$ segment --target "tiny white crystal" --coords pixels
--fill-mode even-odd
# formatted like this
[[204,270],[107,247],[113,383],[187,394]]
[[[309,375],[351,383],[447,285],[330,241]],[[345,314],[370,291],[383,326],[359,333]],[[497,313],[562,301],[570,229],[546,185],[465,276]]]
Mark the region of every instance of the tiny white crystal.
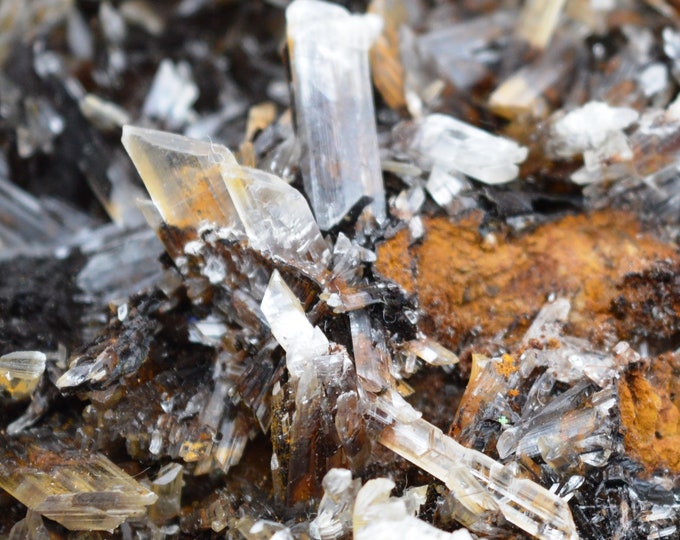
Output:
[[422,488],[407,491],[402,498],[389,496],[395,485],[392,480],[385,478],[378,478],[369,481],[362,487],[356,498],[354,509],[354,540],[407,540],[415,538],[426,540],[472,540],[470,533],[464,529],[450,533],[440,530],[428,523],[416,518],[414,514],[424,501]]
[[446,172],[457,172],[462,173],[487,184],[501,184],[515,179],[519,172],[518,164],[526,159],[528,150],[509,139],[492,135],[483,130],[449,116],[441,114],[431,114],[416,123],[414,137],[407,146],[407,150],[413,152],[424,168],[432,170],[437,167]]
[[356,495],[361,485],[361,480],[352,478],[351,470],[334,468],[327,472],[322,482],[324,489],[324,495],[319,505],[317,516],[310,524],[310,535],[317,540],[334,540],[346,537],[352,527],[352,514]]
[[193,80],[189,64],[185,62],[174,63],[170,60],[164,59],[160,64],[152,85],[151,89],[144,102],[143,111],[146,116],[163,120],[171,127],[180,127],[185,123],[189,116],[190,109],[200,94],[198,88]]
[[550,155],[561,158],[569,158],[587,151],[596,151],[607,143],[611,138],[623,135],[622,130],[628,127],[638,119],[639,115],[636,110],[625,107],[613,107],[603,102],[593,101],[553,121],[551,128],[551,138],[549,144]]

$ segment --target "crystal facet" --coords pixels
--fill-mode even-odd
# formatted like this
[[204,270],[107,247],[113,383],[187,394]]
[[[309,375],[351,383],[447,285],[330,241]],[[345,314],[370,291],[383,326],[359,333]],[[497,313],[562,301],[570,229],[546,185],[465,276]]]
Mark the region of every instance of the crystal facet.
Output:
[[336,225],[363,195],[373,199],[370,207],[375,218],[381,223],[385,218],[385,198],[379,158],[377,135],[368,61],[368,50],[382,28],[380,18],[374,15],[352,15],[340,6],[315,0],[295,0],[286,10],[288,40],[291,56],[298,131],[304,145],[303,176],[314,213],[321,228],[326,230]]

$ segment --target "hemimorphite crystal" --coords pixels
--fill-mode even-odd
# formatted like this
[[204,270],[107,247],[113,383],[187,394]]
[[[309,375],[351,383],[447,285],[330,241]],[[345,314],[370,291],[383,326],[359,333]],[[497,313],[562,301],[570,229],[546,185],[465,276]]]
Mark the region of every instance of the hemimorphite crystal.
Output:
[[178,227],[197,226],[202,222],[214,223],[219,226],[240,228],[241,226],[223,180],[222,166],[226,164],[236,165],[236,159],[225,147],[191,139],[175,134],[124,125],[122,142],[140,174],[151,197],[166,223]]
[[305,148],[303,163],[303,179],[314,213],[321,228],[325,230],[335,226],[364,195],[374,199],[370,207],[375,218],[381,223],[385,218],[385,197],[379,158],[377,135],[369,69],[368,50],[381,31],[381,19],[374,15],[350,15],[343,7],[315,0],[296,0],[286,10],[288,40],[291,56],[298,132]]
[[440,530],[426,522],[419,519],[414,515],[425,501],[426,486],[407,489],[402,497],[389,497],[396,484],[388,478],[377,478],[368,481],[361,489],[356,497],[353,520],[354,528],[354,539],[359,540],[404,540],[412,538],[418,538],[424,540],[472,540],[469,532],[463,529],[451,533]]
[[475,450],[464,447],[419,416],[413,408],[395,393],[391,392],[375,399],[374,405],[379,416],[387,419],[388,425],[379,436],[379,442],[411,462],[417,465],[445,483],[462,505],[472,512],[478,514],[499,512],[510,522],[536,537],[546,539],[576,540],[578,536],[567,502],[536,483],[519,477],[512,469]]
[[9,393],[12,397],[19,398],[28,396],[33,393],[39,382],[45,370],[46,361],[46,357],[44,353],[37,351],[19,351],[0,356],[0,389]]
[[318,327],[314,327],[308,320],[299,301],[278,272],[274,271],[263,299],[261,308],[270,325],[272,332],[287,354],[287,366],[292,376],[300,377],[304,371],[306,365],[316,357],[328,354],[329,344],[328,339]]
[[221,145],[193,140],[179,135],[129,126],[124,126],[123,142],[164,221],[170,225],[198,229],[204,225],[211,225],[226,230],[229,237],[239,240],[245,237],[250,247],[276,260],[293,265],[317,281],[322,282],[326,279],[326,269],[331,253],[305,200],[298,191],[276,176],[252,168],[240,166],[227,148]]
[[528,150],[509,139],[493,135],[483,130],[444,114],[432,114],[412,124],[403,124],[397,127],[396,134],[405,150],[413,155],[423,168],[431,171],[435,166],[446,172],[458,172],[488,184],[499,184],[511,181],[517,177],[519,170],[517,165],[526,159]]
[[64,448],[60,443],[52,449],[32,443],[27,448],[17,441],[0,438],[0,487],[29,508],[55,521],[72,530],[112,530],[128,518],[143,516],[147,506],[157,501],[158,497],[101,454],[89,454]]

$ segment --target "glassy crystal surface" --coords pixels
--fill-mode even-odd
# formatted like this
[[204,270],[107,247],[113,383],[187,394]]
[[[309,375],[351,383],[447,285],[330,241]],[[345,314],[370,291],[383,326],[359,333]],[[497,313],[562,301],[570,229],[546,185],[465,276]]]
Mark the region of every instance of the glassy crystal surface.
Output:
[[352,513],[356,497],[361,484],[360,479],[352,479],[352,471],[345,469],[331,469],[324,477],[323,481],[324,495],[319,504],[318,515],[310,524],[310,535],[316,540],[334,540],[342,538],[352,530]]
[[3,458],[0,462],[0,487],[32,510],[60,523],[70,530],[109,530],[115,528],[128,518],[145,515],[147,506],[157,501],[155,495],[101,454],[90,454],[62,448],[58,451],[52,451],[32,443],[20,450],[21,442],[4,440],[3,441]]
[[329,342],[325,336],[318,327],[313,327],[308,321],[299,301],[283,280],[278,271],[274,271],[262,301],[261,308],[270,325],[272,332],[278,341],[286,351],[288,369],[292,376],[300,377],[313,359],[319,356],[327,354],[329,349]]
[[516,178],[519,170],[517,165],[527,158],[527,149],[508,139],[491,135],[483,130],[449,116],[440,114],[432,114],[412,124],[399,126],[396,136],[405,150],[411,152],[421,166],[429,170],[436,166],[448,172],[460,172],[487,184],[498,184],[508,182]]
[[12,528],[9,534],[9,540],[50,540],[50,534],[40,514],[34,511],[29,509],[26,514],[25,518],[15,524]]
[[45,370],[46,361],[46,357],[44,353],[37,351],[18,351],[0,356],[0,388],[14,398],[20,398],[30,396],[36,388]]
[[432,61],[436,63],[439,72],[459,88],[469,88],[490,74],[492,67],[499,59],[498,47],[503,45],[517,20],[517,14],[511,11],[499,10],[489,14],[438,28],[421,36],[418,41],[419,46]]
[[420,506],[425,500],[424,488],[412,488],[402,497],[389,497],[395,486],[394,482],[386,478],[378,478],[369,481],[362,487],[356,498],[354,514],[354,538],[364,540],[376,538],[380,540],[418,538],[429,540],[470,540],[472,537],[468,531],[463,529],[451,533],[445,532],[415,517]]
[[225,171],[225,182],[234,205],[244,227],[250,246],[275,258],[296,266],[318,281],[323,281],[330,256],[330,251],[304,198],[297,190],[275,176],[258,170],[245,167],[226,166]]
[[237,164],[229,151],[222,146],[194,140],[174,134],[130,126],[125,126],[123,130],[123,144],[134,163],[162,217],[167,223],[178,227],[197,226],[202,222],[212,223],[222,227],[241,228],[232,203],[223,180],[222,167],[226,164]]
[[228,237],[239,239],[245,235],[251,248],[261,251],[278,260],[301,267],[307,274],[319,281],[324,281],[330,252],[303,196],[295,189],[277,177],[258,170],[240,166],[226,147],[197,141],[178,135],[126,126],[124,130],[123,141],[163,219],[170,225],[199,229],[202,224],[220,227]]
[[330,3],[313,0],[295,0],[286,10],[288,40],[291,59],[298,133],[303,145],[303,177],[314,214],[321,228],[326,230],[336,225],[363,195],[373,199],[370,207],[374,217],[381,223],[385,218],[385,197],[379,158],[376,125],[368,61],[368,50],[381,30],[381,20],[375,15],[351,15],[344,8]]
[[[324,538],[574,537],[569,518],[581,538],[674,538],[680,525],[676,479],[680,471],[680,254],[680,109],[676,95],[680,79],[679,10],[669,1],[562,0],[431,2],[420,0],[371,0],[368,16],[358,15],[362,2],[107,1],[0,0],[0,353],[44,351],[44,373],[30,373],[30,395],[11,394],[16,377],[0,385],[0,466],[29,483],[36,469],[55,479],[78,477],[69,486],[75,502],[86,500],[96,515],[115,512],[121,497],[89,493],[90,473],[78,476],[93,453],[102,452],[158,498],[156,504],[132,504],[116,531],[64,531],[62,526],[0,489],[0,537],[80,540],[242,537],[250,540]],[[138,200],[142,187],[115,134],[133,120],[145,128],[172,129],[199,140],[127,127],[124,137],[155,201]],[[331,182],[316,200],[308,179],[312,165]],[[280,56],[288,7],[290,18],[287,66]],[[370,97],[367,56],[379,100]],[[334,222],[320,230],[314,213]],[[371,173],[378,155],[385,177]]]
[[472,512],[479,514],[499,512],[510,522],[527,532],[539,538],[577,539],[578,535],[567,503],[543,487],[527,479],[520,478],[512,469],[475,450],[463,447],[422,418],[405,402],[399,403],[400,399],[393,393],[388,397],[378,398],[375,402],[376,411],[384,416],[387,425],[380,435],[379,441],[393,451],[427,471],[440,480],[454,493],[459,502]]
[[158,498],[154,504],[149,509],[149,514],[152,519],[160,524],[179,515],[181,508],[181,496],[183,484],[183,468],[182,464],[172,463],[160,469],[156,478],[151,484],[151,489]]
[[170,129],[182,126],[186,121],[191,107],[198,97],[198,89],[192,77],[190,65],[185,62],[174,63],[170,60],[164,59],[160,64],[152,85],[144,103],[143,112],[146,116],[163,120]]

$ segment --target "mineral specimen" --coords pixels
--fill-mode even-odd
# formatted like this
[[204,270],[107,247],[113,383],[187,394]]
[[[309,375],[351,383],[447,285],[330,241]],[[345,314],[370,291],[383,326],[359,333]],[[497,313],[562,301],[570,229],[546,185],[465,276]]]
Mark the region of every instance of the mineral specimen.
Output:
[[591,539],[675,538],[680,524],[679,490],[680,205],[679,150],[680,11],[670,1],[513,0],[324,2],[316,0],[246,2],[195,0],[94,2],[0,0],[0,380],[0,537],[44,539],[197,539],[486,538]]

